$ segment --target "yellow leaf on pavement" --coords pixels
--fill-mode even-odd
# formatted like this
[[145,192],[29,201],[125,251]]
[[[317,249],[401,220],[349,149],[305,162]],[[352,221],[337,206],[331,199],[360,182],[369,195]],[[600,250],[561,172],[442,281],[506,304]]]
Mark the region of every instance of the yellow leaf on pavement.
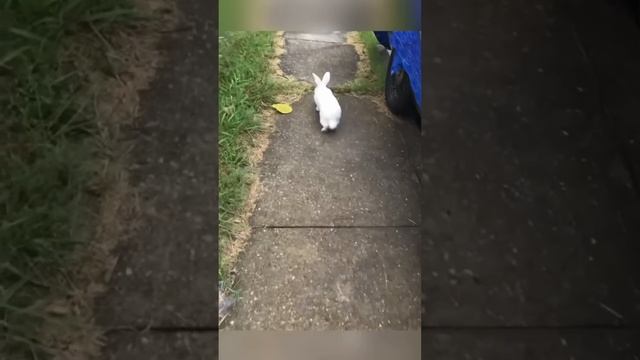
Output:
[[279,112],[285,114],[291,113],[292,111],[292,107],[288,104],[275,104],[271,106],[276,109]]

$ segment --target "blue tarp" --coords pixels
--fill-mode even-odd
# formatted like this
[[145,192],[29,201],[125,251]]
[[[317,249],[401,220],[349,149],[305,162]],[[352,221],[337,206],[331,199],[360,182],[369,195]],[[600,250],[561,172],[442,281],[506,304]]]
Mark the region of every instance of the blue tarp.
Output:
[[379,42],[387,48],[394,49],[395,52],[393,64],[391,64],[391,73],[395,73],[400,70],[404,70],[408,74],[416,103],[419,109],[421,109],[421,87],[422,83],[421,70],[421,33],[418,31],[404,31],[382,32],[375,31],[374,33]]

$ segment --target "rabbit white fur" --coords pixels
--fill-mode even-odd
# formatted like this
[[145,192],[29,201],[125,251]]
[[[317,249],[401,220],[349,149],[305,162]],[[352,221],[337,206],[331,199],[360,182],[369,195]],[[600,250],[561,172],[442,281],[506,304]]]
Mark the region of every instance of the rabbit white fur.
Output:
[[326,72],[321,80],[314,72],[312,74],[316,84],[314,92],[314,99],[316,106],[316,110],[319,114],[320,123],[322,127],[321,131],[325,132],[328,130],[335,130],[340,122],[341,116],[341,108],[336,98],[331,90],[327,86],[330,79],[330,73]]

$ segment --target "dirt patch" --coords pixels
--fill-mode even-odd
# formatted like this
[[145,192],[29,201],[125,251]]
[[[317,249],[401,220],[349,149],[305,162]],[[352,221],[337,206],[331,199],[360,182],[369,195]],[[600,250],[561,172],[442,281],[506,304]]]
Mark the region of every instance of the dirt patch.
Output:
[[284,32],[280,31],[275,34],[274,39],[274,55],[272,59],[270,59],[270,64],[274,74],[279,77],[288,78],[284,73],[280,66],[281,60],[281,56],[286,53],[285,44]]
[[365,46],[360,37],[358,32],[349,32],[346,36],[346,42],[354,47],[359,59],[357,66],[357,70],[356,77],[358,79],[367,77],[371,73],[371,69],[370,60],[368,57]]
[[[59,317],[65,322],[47,322],[42,331],[43,342],[57,353],[55,359],[90,359],[99,356],[103,340],[101,332],[94,324],[93,300],[105,291],[117,260],[112,253],[117,244],[128,239],[136,228],[136,218],[139,211],[136,190],[131,187],[126,169],[129,147],[121,140],[120,129],[135,122],[138,116],[139,100],[138,92],[147,88],[164,57],[157,47],[163,33],[173,30],[179,16],[172,0],[137,0],[135,6],[144,19],[133,26],[118,29],[112,33],[103,34],[94,29],[94,34],[88,34],[73,40],[65,49],[64,53],[82,73],[86,73],[92,86],[86,92],[91,94],[99,130],[100,169],[91,188],[99,196],[93,241],[76,252],[69,272],[61,282],[68,291],[52,295],[47,308],[50,315]],[[104,60],[75,55],[96,49],[96,45],[104,48],[96,53],[105,54]],[[96,61],[106,62],[111,73],[99,72],[95,70]],[[72,321],[75,326],[68,326],[68,321]],[[102,40],[96,44],[96,37]]]
[[382,112],[383,113],[390,118],[396,121],[401,121],[395,115],[391,113],[387,106],[385,102],[384,95],[380,94],[378,95],[353,95],[355,96],[367,99],[373,102],[376,106],[378,111]]

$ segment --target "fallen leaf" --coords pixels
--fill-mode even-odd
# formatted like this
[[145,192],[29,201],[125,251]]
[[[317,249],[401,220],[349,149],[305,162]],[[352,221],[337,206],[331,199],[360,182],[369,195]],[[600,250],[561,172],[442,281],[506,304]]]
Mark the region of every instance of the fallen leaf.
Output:
[[280,104],[275,104],[271,106],[279,112],[285,114],[291,113],[292,111],[292,107],[288,104],[284,104],[278,103]]

